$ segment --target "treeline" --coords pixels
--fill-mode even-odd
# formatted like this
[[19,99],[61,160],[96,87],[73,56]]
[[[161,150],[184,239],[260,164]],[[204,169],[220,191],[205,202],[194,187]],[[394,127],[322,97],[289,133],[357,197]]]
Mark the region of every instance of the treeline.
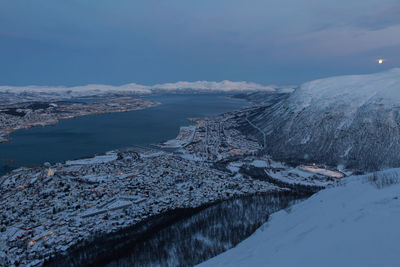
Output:
[[195,209],[179,209],[154,218],[133,229],[125,229],[116,234],[99,236],[90,242],[78,246],[66,256],[59,256],[46,262],[46,266],[150,266],[154,265],[169,266],[192,266],[219,254],[234,246],[250,235],[259,227],[268,220],[269,215],[274,212],[287,207],[295,201],[305,196],[287,191],[280,191],[267,194],[261,194],[233,199],[217,203],[209,207],[203,207]]

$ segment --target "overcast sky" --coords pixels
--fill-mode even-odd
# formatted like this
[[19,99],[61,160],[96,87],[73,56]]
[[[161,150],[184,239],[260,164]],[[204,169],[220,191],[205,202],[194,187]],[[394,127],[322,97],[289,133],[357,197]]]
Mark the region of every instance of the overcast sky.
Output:
[[[1,0],[0,5],[0,85],[80,85],[90,83],[99,83],[117,85],[133,82],[149,85],[157,83],[204,80],[217,81],[225,80],[258,82],[264,84],[295,84],[316,78],[341,74],[369,73],[400,66],[400,0],[184,0]],[[386,58],[384,64],[380,65],[375,61],[380,57]]]

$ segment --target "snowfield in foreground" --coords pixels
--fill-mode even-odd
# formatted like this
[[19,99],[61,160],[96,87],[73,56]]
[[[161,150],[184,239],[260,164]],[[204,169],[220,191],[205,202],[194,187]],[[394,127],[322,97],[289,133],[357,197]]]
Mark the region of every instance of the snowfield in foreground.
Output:
[[200,265],[201,266],[271,266],[275,267],[286,266],[350,266],[354,267],[379,266],[399,266],[400,245],[400,169],[391,169],[374,174],[350,177],[345,180],[342,186],[326,189],[316,194],[307,200],[294,206],[289,210],[280,211],[272,215],[269,221],[248,238],[232,249]]

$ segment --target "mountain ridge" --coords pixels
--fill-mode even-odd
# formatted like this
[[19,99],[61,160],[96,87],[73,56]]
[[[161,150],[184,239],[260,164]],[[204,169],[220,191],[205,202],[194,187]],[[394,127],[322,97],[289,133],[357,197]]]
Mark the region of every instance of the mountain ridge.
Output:
[[[374,74],[362,75],[341,76],[317,80],[305,83],[293,92],[287,99],[250,114],[249,119],[266,134],[266,151],[276,159],[295,162],[312,162],[323,163],[334,166],[341,165],[345,167],[372,171],[387,168],[400,166],[400,156],[396,151],[400,150],[400,68]],[[258,134],[254,128],[253,133]]]

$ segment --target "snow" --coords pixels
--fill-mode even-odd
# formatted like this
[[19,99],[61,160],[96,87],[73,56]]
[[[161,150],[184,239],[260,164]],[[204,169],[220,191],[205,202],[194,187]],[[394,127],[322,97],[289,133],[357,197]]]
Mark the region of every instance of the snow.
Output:
[[352,148],[352,146],[349,146],[345,151],[343,155],[345,158],[347,156]]
[[121,209],[129,206],[133,204],[132,203],[131,201],[121,200],[119,200],[115,202],[108,206],[108,209],[111,210]]
[[264,160],[254,160],[252,163],[252,165],[259,168],[263,168],[268,167],[268,165],[266,161]]
[[294,185],[296,184],[300,184],[308,186],[316,186],[325,187],[332,183],[328,181],[325,179],[318,179],[314,178],[312,173],[303,171],[298,168],[294,168],[296,169],[291,169],[277,172],[269,171],[265,171],[267,175],[273,178],[273,179],[281,181],[285,183]]
[[195,155],[187,153],[179,153],[181,154],[177,154],[183,159],[185,159],[191,161],[203,161],[203,159],[199,157],[198,157]]
[[165,152],[161,151],[155,151],[151,150],[151,151],[144,153],[139,153],[142,158],[148,158],[157,157],[161,156],[165,154]]
[[132,205],[134,203],[131,201],[127,200],[127,198],[123,199],[119,199],[113,198],[112,199],[96,207],[91,208],[82,213],[81,216],[83,218],[94,216],[108,212],[120,209],[126,208]]
[[343,173],[336,171],[326,169],[313,166],[300,166],[299,168],[302,170],[309,172],[316,173],[331,177],[338,178],[343,178],[345,175]]
[[238,173],[240,169],[240,167],[244,164],[241,162],[231,162],[227,165],[226,169],[227,169],[233,173]]
[[220,82],[206,81],[187,82],[183,81],[178,82],[174,83],[158,84],[152,86],[151,89],[159,89],[169,91],[174,90],[190,89],[212,91],[224,91],[228,92],[233,91],[275,91],[276,86],[266,86],[251,82],[243,82],[245,81],[238,82],[234,82],[225,80]]
[[290,98],[296,101],[299,109],[312,105],[325,106],[330,106],[330,104],[334,103],[339,99],[344,102],[350,103],[354,111],[355,110],[370,100],[384,101],[392,103],[399,103],[400,99],[400,68],[395,68],[388,71],[366,75],[351,75],[334,77],[311,81],[302,85]]
[[162,144],[162,147],[175,148],[180,148],[186,144],[188,143],[182,140],[180,140],[172,139],[167,141]]
[[98,183],[104,182],[113,178],[108,175],[104,175],[100,176],[95,174],[90,174],[81,177],[81,180],[89,182]]
[[358,266],[362,267],[375,266],[399,266],[398,261],[400,253],[399,241],[400,237],[399,227],[400,223],[400,169],[391,169],[374,174],[344,178],[342,186],[334,187],[321,191],[305,201],[298,204],[287,210],[283,210],[273,214],[268,222],[261,227],[251,236],[232,249],[207,261],[199,266],[272,266],[276,267],[303,266],[327,266]]
[[115,86],[100,84],[90,84],[86,85],[69,87],[61,86],[0,86],[0,93],[7,93],[18,94],[27,93],[48,95],[51,94],[67,97],[84,97],[94,95],[100,95],[110,93],[123,93],[146,94],[150,94],[156,91],[176,91],[189,90],[211,92],[224,92],[247,91],[275,91],[278,87],[274,85],[263,85],[251,82],[247,82],[243,81],[239,82],[234,82],[225,80],[220,82],[208,81],[201,81],[191,82],[181,81],[174,83],[157,84],[150,86],[131,83],[119,86]]
[[194,125],[189,125],[191,126],[184,126],[180,127],[180,130],[178,135],[175,139],[169,140],[158,145],[158,146],[168,148],[181,148],[193,141],[196,131],[196,129]]
[[[400,67],[383,72],[365,75],[355,75],[326,78],[305,83],[298,88],[287,98],[270,106],[255,111],[248,116],[252,118],[252,123],[265,134],[267,152],[276,160],[284,160],[289,159],[296,162],[309,163],[309,160],[332,166],[342,164],[347,168],[375,171],[390,168],[400,167],[400,156],[397,152],[400,148],[400,120],[398,115],[400,111]],[[258,136],[260,131],[250,127],[246,124],[254,135]]]
[[75,160],[71,160],[66,162],[67,165],[87,165],[96,164],[105,163],[116,160],[117,158],[117,154],[112,152],[109,152],[104,155],[100,155],[90,158]]

